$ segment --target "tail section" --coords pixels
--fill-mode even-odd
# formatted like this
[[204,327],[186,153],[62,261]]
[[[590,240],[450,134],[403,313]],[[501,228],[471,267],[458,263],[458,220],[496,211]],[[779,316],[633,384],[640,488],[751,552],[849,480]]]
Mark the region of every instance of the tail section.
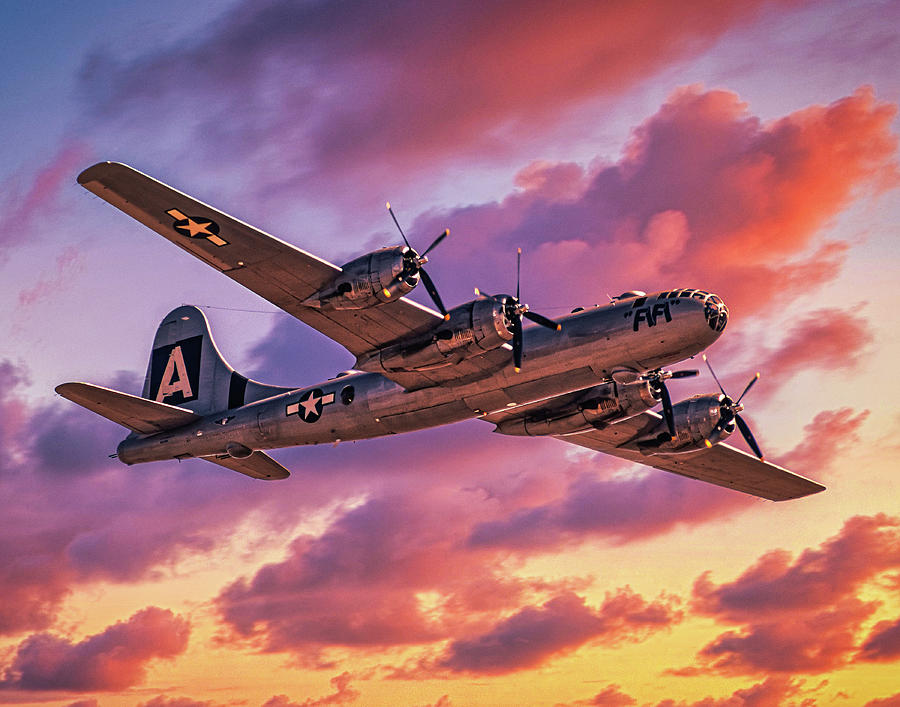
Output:
[[192,306],[181,306],[169,313],[162,321],[155,336],[142,394],[144,399],[188,409],[200,415],[204,415],[233,408],[291,390],[286,388],[261,384],[238,374],[224,359],[213,340],[207,319],[200,309]]

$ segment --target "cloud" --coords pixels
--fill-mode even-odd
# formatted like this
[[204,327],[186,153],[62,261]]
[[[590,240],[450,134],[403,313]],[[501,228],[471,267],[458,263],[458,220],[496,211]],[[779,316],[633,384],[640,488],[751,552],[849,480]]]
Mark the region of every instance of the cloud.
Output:
[[[33,406],[23,391],[28,373],[7,361],[0,361],[0,440],[5,452],[0,459],[0,504],[4,509],[5,529],[0,538],[0,591],[6,599],[0,606],[0,636],[50,628],[61,605],[74,587],[92,581],[134,582],[150,577],[192,553],[209,551],[229,541],[238,524],[265,502],[274,510],[289,503],[301,509],[305,501],[288,501],[273,489],[203,463],[151,465],[136,473],[106,458],[126,432],[118,426],[60,400]],[[287,517],[276,511],[272,521],[259,520],[257,531],[262,538]],[[130,376],[117,376],[111,383],[112,387],[128,390]]]
[[[756,501],[748,496],[657,470],[638,469],[618,462],[613,462],[621,471],[614,474],[609,466],[599,473],[591,467],[603,468],[603,455],[596,455],[592,461],[573,468],[571,473],[577,474],[561,494],[548,500],[546,491],[538,504],[526,504],[524,498],[509,512],[475,523],[466,542],[473,548],[501,548],[527,554],[553,551],[582,542],[587,538],[603,538],[614,544],[624,544],[663,534],[677,527],[687,527],[715,521],[753,507]],[[779,456],[777,462],[799,473],[819,479],[831,471],[842,452],[858,442],[858,431],[868,416],[868,410],[856,413],[848,407],[837,410],[820,412],[804,429],[801,440],[794,448]],[[634,468],[634,474],[624,473],[627,468]]]
[[836,605],[844,598],[855,595],[861,585],[880,573],[900,566],[900,520],[881,514],[874,516],[856,516],[847,520],[839,533],[826,541],[817,549],[806,549],[794,561],[786,551],[777,550],[766,553],[734,581],[715,586],[707,572],[694,583],[692,608],[699,613],[738,623],[765,617],[778,617],[804,610],[816,610]]
[[[846,664],[856,653],[858,632],[881,605],[876,601],[863,601],[858,598],[861,588],[884,573],[900,567],[900,520],[883,515],[869,517],[857,516],[846,521],[841,531],[816,549],[807,549],[794,560],[787,552],[776,550],[765,554],[733,581],[715,585],[706,572],[694,582],[691,608],[695,613],[712,617],[720,622],[740,625],[738,629],[725,632],[702,648],[698,655],[699,666],[671,672],[687,675],[711,671],[726,674],[788,673],[816,673],[834,669]],[[877,629],[872,638],[882,635]]]
[[587,606],[583,598],[571,593],[559,594],[538,607],[528,606],[500,622],[484,635],[452,641],[444,656],[438,660],[437,667],[457,672],[497,675],[535,667],[558,655],[570,652],[590,641],[613,646],[624,641],[640,641],[650,633],[670,627],[680,621],[681,613],[675,608],[678,600],[665,596],[651,603],[626,587],[608,595],[597,611]]
[[780,621],[756,620],[740,631],[729,631],[719,636],[700,650],[698,657],[704,667],[699,672],[706,670],[732,675],[782,673],[786,674],[826,672],[843,666],[854,650],[856,633],[861,624],[872,616],[878,604],[849,598],[841,601],[835,607],[818,611],[806,611],[797,616],[789,616]]
[[679,525],[695,525],[710,521],[748,506],[753,501],[749,497],[663,472],[652,470],[612,476],[582,475],[573,482],[561,498],[536,506],[516,509],[509,517],[484,521],[474,527],[468,541],[471,547],[503,547],[528,552],[548,551],[592,537],[604,537],[615,543],[626,543],[664,533]]
[[848,371],[857,368],[862,355],[874,339],[868,322],[856,311],[848,311],[831,308],[816,311],[798,319],[776,350],[770,351],[760,362],[760,368],[766,372],[767,382],[772,381],[776,386],[781,385],[797,373],[812,369],[827,371]]
[[[728,697],[720,698],[709,697],[693,702],[682,700],[666,699],[656,703],[655,707],[782,707],[788,704],[798,704],[793,702],[787,702],[788,699],[800,695],[802,691],[802,683],[783,677],[771,677],[762,682],[745,689],[738,689]],[[558,705],[556,707],[617,707],[637,704],[636,700],[620,690],[618,685],[611,685],[591,698]],[[802,707],[807,707],[815,703],[805,700],[800,703]]]
[[[462,505],[470,495],[465,493],[441,500],[436,489],[416,492],[414,500],[397,496],[375,497],[341,515],[320,537],[296,537],[285,560],[262,567],[251,579],[241,578],[224,589],[216,600],[222,619],[236,637],[260,637],[265,651],[292,651],[302,655],[333,645],[364,647],[422,644],[444,639],[456,624],[464,623],[468,614],[497,611],[518,600],[528,583],[502,577],[498,566],[483,566],[477,553],[462,553],[458,548],[469,511]],[[416,597],[433,591],[441,596],[439,607],[430,609]]]
[[76,142],[69,142],[62,145],[48,164],[42,166],[35,172],[25,172],[9,177],[0,188],[0,253],[0,263],[4,260],[8,251],[38,237],[43,232],[42,228],[50,218],[55,219],[59,212],[58,201],[65,187],[71,185],[71,181],[82,166],[87,152],[85,146]]
[[675,624],[681,616],[671,596],[650,602],[624,588],[608,598],[599,609],[590,609],[574,591],[587,585],[587,580],[552,581],[516,577],[510,570],[518,564],[509,560],[503,550],[471,548],[464,543],[473,521],[505,501],[488,496],[479,501],[473,490],[451,491],[445,488],[421,488],[402,496],[375,496],[343,513],[319,537],[297,537],[283,561],[264,566],[251,577],[239,579],[222,590],[215,601],[225,629],[220,641],[249,642],[266,652],[289,652],[303,660],[324,663],[327,649],[340,646],[362,651],[398,646],[429,646],[447,640],[453,641],[443,657],[415,660],[412,668],[395,670],[395,674],[418,678],[447,671],[499,673],[530,667],[558,653],[573,650],[587,641],[606,643],[642,639],[649,633]]
[[257,161],[258,177],[270,188],[273,173],[285,182],[305,181],[305,189],[327,187],[340,178],[350,193],[370,185],[373,165],[398,181],[447,163],[509,153],[566,117],[571,107],[585,100],[619,95],[661,70],[708,49],[727,29],[752,21],[762,8],[789,4],[757,0],[736,5],[705,1],[684,7],[625,5],[600,9],[592,2],[572,2],[551,12],[540,2],[455,3],[449,6],[407,1],[352,9],[322,1],[299,4],[283,1],[240,4],[194,38],[122,62],[99,48],[82,69],[82,92],[108,128],[115,121],[159,128],[158,117],[183,113],[186,101],[198,107],[185,122],[193,149],[217,154],[225,144],[232,155],[243,147],[245,162]]
[[875,625],[869,636],[861,646],[859,656],[862,660],[873,661],[893,661],[900,658],[900,619],[893,621],[882,621]]
[[557,703],[556,707],[624,707],[637,704],[637,700],[627,694],[622,692],[619,685],[615,684],[611,684],[595,695],[593,697],[565,704]]
[[200,701],[185,697],[168,697],[161,695],[146,702],[139,703],[136,707],[213,707],[214,703],[211,701]]
[[108,691],[121,690],[141,683],[145,676],[147,664],[153,659],[177,657],[186,649],[191,626],[187,620],[163,609],[149,607],[136,613],[126,621],[114,624],[101,633],[90,636],[77,643],[46,633],[32,635],[18,646],[10,664],[5,669],[0,685],[4,689],[39,690]]
[[25,308],[30,307],[52,295],[64,285],[73,272],[80,270],[82,263],[81,255],[77,248],[68,245],[56,258],[55,271],[52,275],[44,275],[30,287],[24,290],[20,291],[18,299],[19,308]]
[[[441,253],[430,273],[441,289],[452,273],[467,272],[472,281],[496,288],[511,267],[498,268],[499,256],[472,261],[471,252],[510,253],[510,266],[517,245],[525,250],[524,283],[540,281],[544,300],[587,303],[605,301],[605,294],[638,287],[647,290],[693,285],[719,292],[737,317],[767,312],[771,304],[835,278],[849,244],[822,238],[823,228],[855,198],[867,193],[878,194],[898,183],[896,136],[890,132],[897,106],[878,101],[868,87],[825,106],[813,106],[766,124],[752,115],[736,93],[692,87],[678,89],[656,113],[636,128],[619,162],[583,169],[574,165],[534,165],[519,175],[519,188],[501,201],[427,213],[414,223],[414,230],[429,233],[448,223],[453,228],[454,248]],[[859,337],[859,325],[843,316],[822,331],[834,342],[842,331]],[[798,339],[781,357],[810,353]],[[565,277],[548,278],[547,273],[565,273]],[[821,363],[834,364],[833,355]]]
[[900,707],[900,692],[892,696],[884,698],[872,700],[866,703],[863,707]]
[[285,695],[278,695],[271,698],[264,703],[262,707],[322,707],[326,705],[336,705],[354,703],[361,693],[349,685],[353,675],[346,671],[341,674],[332,678],[330,682],[335,692],[320,698],[308,698],[301,703],[292,701]]
[[868,418],[870,414],[868,410],[858,412],[846,407],[835,410],[829,410],[818,413],[811,422],[804,427],[801,440],[793,449],[779,457],[779,463],[801,474],[821,478],[822,473],[833,469],[845,453],[860,443],[859,430]]

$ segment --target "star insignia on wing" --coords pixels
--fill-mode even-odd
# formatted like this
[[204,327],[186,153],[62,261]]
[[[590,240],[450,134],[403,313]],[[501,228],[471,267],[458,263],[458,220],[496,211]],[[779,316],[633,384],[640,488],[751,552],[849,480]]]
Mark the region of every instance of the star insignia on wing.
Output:
[[201,238],[205,239],[219,247],[227,245],[229,242],[219,236],[219,228],[218,224],[208,218],[187,216],[178,209],[173,208],[165,212],[170,216],[175,219],[173,226],[177,232],[190,238]]

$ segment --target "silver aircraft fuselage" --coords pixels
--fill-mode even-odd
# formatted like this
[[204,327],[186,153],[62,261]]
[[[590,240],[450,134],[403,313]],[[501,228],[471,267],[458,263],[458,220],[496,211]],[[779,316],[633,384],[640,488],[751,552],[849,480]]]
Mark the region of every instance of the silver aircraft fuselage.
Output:
[[674,291],[616,300],[608,304],[586,309],[558,319],[562,331],[557,332],[533,325],[525,330],[526,356],[521,372],[516,373],[506,358],[492,374],[467,383],[408,391],[379,373],[356,371],[313,385],[208,416],[195,423],[174,431],[126,438],[118,447],[118,458],[126,464],[219,454],[227,444],[241,444],[249,450],[352,441],[423,429],[482,416],[494,411],[509,409],[597,385],[621,373],[636,377],[642,372],[668,366],[702,352],[720,336],[724,323],[711,318],[707,292],[690,291],[702,296],[677,297]]

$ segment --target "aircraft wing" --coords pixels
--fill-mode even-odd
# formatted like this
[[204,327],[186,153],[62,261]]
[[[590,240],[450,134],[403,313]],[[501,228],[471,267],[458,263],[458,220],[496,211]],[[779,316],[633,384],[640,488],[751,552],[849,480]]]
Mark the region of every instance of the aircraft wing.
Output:
[[329,283],[341,272],[340,268],[211,207],[128,166],[112,162],[101,162],[79,174],[78,183],[201,260],[347,348],[354,355],[359,356],[442,320],[438,313],[405,298],[367,309],[324,311],[301,304],[305,299]]
[[[594,429],[583,433],[555,437],[560,440],[637,463],[774,501],[791,500],[823,491],[825,486],[721,442],[710,448],[688,453],[664,455],[645,455],[628,444],[657,426],[662,418],[654,412],[648,411],[636,416],[610,425],[602,429]],[[487,416],[488,421],[496,423],[515,416],[514,411]]]

